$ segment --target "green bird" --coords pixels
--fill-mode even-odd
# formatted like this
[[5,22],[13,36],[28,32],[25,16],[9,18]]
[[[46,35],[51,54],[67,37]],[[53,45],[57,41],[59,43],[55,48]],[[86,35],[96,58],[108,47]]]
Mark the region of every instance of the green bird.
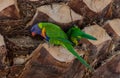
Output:
[[76,26],[75,26],[71,28],[70,28],[67,33],[68,36],[70,40],[71,41],[76,45],[78,45],[81,38],[84,38],[92,40],[98,40],[96,38],[86,33],[81,30],[79,30],[81,29]]
[[31,28],[32,36],[35,36],[37,34],[43,36],[41,37],[45,37],[43,38],[50,43],[50,44],[63,46],[65,48],[70,52],[84,65],[88,68],[92,70],[92,67],[80,56],[79,55],[74,49],[72,45],[72,42],[68,40],[67,34],[57,25],[56,25],[52,23],[42,22],[37,24],[36,24]]

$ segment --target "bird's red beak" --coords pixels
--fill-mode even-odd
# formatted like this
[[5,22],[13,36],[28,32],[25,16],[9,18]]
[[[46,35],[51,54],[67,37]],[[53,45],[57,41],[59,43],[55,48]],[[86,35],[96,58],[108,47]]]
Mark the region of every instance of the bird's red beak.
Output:
[[37,34],[33,32],[31,33],[33,37]]

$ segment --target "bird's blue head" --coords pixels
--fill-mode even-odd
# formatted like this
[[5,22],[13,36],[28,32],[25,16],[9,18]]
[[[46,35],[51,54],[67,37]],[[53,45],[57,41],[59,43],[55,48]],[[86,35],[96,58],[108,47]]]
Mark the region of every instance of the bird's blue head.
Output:
[[38,24],[37,24],[33,25],[33,27],[31,29],[32,36],[34,36],[38,34],[39,36],[41,34],[41,30],[38,26]]

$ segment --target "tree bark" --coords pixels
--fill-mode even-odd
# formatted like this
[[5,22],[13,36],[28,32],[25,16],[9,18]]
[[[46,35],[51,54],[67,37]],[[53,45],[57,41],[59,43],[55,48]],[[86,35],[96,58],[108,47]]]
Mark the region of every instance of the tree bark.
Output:
[[4,69],[6,56],[7,54],[7,52],[4,40],[3,36],[0,34],[0,69]]
[[95,40],[88,40],[90,39],[86,40],[86,39],[81,40],[82,43],[86,43],[84,44],[88,47],[86,48],[89,48],[90,52],[90,57],[88,58],[90,58],[92,63],[90,63],[94,66],[95,66],[96,69],[97,64],[101,62],[99,61],[104,61],[102,60],[106,59],[106,56],[109,55],[112,48],[113,43],[111,38],[103,28],[98,25],[92,25],[88,27],[86,27],[82,30],[85,32],[86,32],[86,33],[91,35],[95,37],[96,38],[97,38],[96,42]]
[[54,3],[50,5],[44,5],[40,7],[38,7],[36,13],[33,18],[28,24],[29,25],[33,25],[40,22],[52,22],[61,26],[61,28],[66,29],[68,29],[71,25],[69,24],[72,24],[74,22],[81,22],[82,24],[83,17],[80,15],[76,13],[71,9],[70,8],[70,7],[63,3]]
[[19,19],[20,18],[19,11],[17,4],[18,3],[14,0],[1,0],[0,3],[1,4],[0,9],[0,20],[3,19]]
[[105,18],[106,16],[106,15],[111,17],[111,13],[112,14],[110,10],[111,10],[111,7],[110,6],[112,2],[112,0],[98,0],[100,1],[96,0],[88,0],[90,1],[86,0],[71,0],[68,5],[76,12],[82,15],[86,18],[88,19],[88,17],[90,21],[91,20],[98,18],[102,18],[100,17]]
[[85,73],[85,67],[77,60],[74,59],[76,58],[72,55],[65,49],[61,47],[50,47],[46,44],[42,44],[44,45],[37,46],[39,47],[32,53],[30,61],[26,64],[24,69],[22,73],[19,78],[47,78],[45,77],[50,78],[74,78],[72,77],[77,78],[82,78],[83,76],[84,71]]
[[105,26],[103,26],[110,36],[114,38],[113,39],[117,40],[118,39],[120,38],[120,29],[119,31],[120,27],[120,19],[112,19],[114,20],[109,20],[103,25]]
[[118,55],[114,55],[110,60],[100,67],[94,72],[92,77],[90,78],[120,78],[120,54],[116,54]]

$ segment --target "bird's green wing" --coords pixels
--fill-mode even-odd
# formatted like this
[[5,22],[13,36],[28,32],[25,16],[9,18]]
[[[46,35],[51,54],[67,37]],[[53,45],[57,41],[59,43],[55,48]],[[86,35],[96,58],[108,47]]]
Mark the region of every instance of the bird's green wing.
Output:
[[74,44],[70,41],[66,39],[58,37],[51,37],[49,41],[51,44],[60,45],[63,43],[61,42],[67,43],[72,45]]
[[85,38],[93,40],[98,40],[96,38],[91,35],[88,34],[84,32],[77,27],[74,27],[72,28],[67,32],[72,35],[69,36],[73,37],[78,38]]
[[73,37],[84,38],[92,40],[98,40],[96,38],[91,35],[84,33],[86,32],[80,31],[82,32],[77,32],[72,34]]
[[66,34],[59,26],[52,23],[47,23],[43,22],[45,23],[41,23],[37,24],[39,25],[39,28],[41,24],[44,29],[45,27],[46,33],[46,34],[49,38],[54,37],[54,38],[57,37],[62,38],[66,38],[67,40],[67,35]]

